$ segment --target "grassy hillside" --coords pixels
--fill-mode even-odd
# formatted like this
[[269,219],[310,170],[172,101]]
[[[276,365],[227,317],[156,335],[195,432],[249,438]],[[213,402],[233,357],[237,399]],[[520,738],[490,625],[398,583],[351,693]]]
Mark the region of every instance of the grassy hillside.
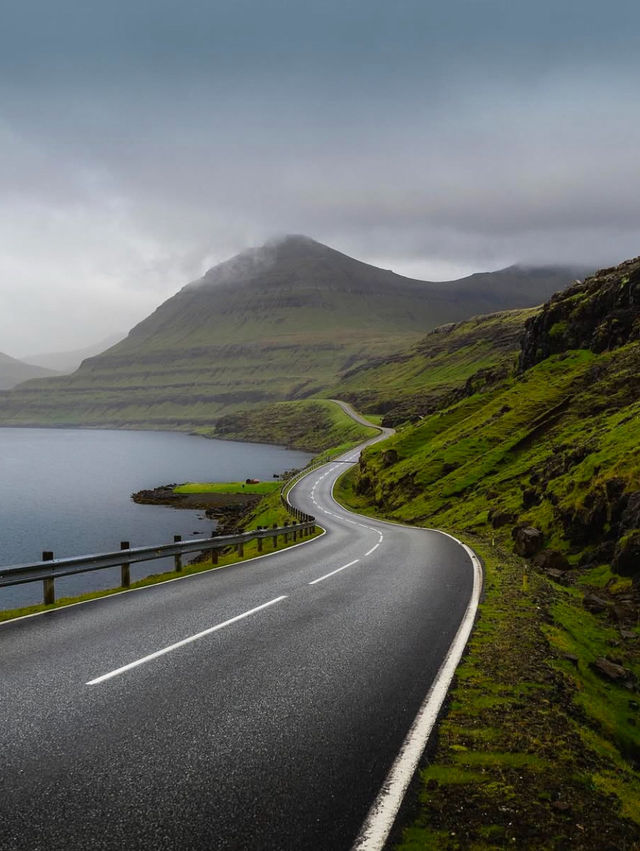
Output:
[[468,662],[461,667],[452,705],[431,764],[423,772],[422,809],[404,836],[402,848],[490,848],[512,843],[531,848],[621,848],[640,841],[640,695],[640,379],[640,258],[604,272],[557,296],[526,320],[518,366],[511,374],[452,402],[448,399],[418,422],[407,423],[393,438],[365,451],[359,467],[342,478],[338,496],[357,510],[408,522],[456,531],[484,556],[487,579],[486,594]]
[[306,401],[276,403],[248,411],[226,415],[218,420],[214,429],[210,432],[211,436],[260,442],[272,442],[314,452],[319,452],[347,445],[353,445],[375,435],[377,431],[363,426],[355,422],[336,404],[327,400],[310,400]]
[[366,264],[303,237],[292,237],[243,254],[210,270],[201,280],[187,286],[131,331],[128,337],[99,356],[86,360],[74,375],[31,383],[0,398],[0,423],[7,425],[70,425],[154,428],[191,428],[209,425],[222,414],[246,410],[259,404],[327,395],[342,373],[372,358],[401,351],[438,325],[492,310],[535,304],[569,283],[575,270],[559,268],[537,269],[512,268],[443,284],[412,280]]
[[365,412],[374,411],[384,413],[383,424],[389,426],[433,412],[447,401],[451,402],[473,391],[504,378],[513,372],[520,352],[520,341],[527,320],[538,313],[538,307],[477,316],[459,323],[440,326],[409,349],[388,357],[368,361],[343,373],[334,394],[347,399]]

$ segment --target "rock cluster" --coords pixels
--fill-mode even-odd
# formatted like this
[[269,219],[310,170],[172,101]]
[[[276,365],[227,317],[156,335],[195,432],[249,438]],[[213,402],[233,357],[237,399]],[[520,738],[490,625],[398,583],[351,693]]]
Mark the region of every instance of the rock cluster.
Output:
[[595,275],[555,295],[546,303],[541,312],[526,322],[518,368],[523,371],[550,356],[572,349],[590,349],[596,353],[616,348],[634,340],[640,340],[640,258],[634,258],[614,267],[602,270]]

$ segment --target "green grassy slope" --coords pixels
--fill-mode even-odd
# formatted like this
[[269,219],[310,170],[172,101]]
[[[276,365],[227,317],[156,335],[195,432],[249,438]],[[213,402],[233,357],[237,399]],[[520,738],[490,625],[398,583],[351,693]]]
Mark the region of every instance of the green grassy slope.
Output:
[[350,446],[374,436],[378,431],[358,424],[333,402],[321,399],[276,403],[249,410],[224,416],[218,420],[210,435],[227,439],[241,439],[256,442],[273,442],[315,452],[320,452],[331,449],[336,451],[343,446]]
[[520,342],[526,320],[537,314],[540,308],[528,308],[477,316],[459,323],[440,326],[409,349],[384,358],[369,361],[343,373],[334,393],[351,401],[364,412],[375,411],[384,413],[383,424],[391,426],[408,419],[415,419],[470,391],[475,386],[481,387],[505,377],[513,371],[520,351]]
[[[337,496],[358,511],[458,532],[484,556],[487,577],[486,596],[467,662],[461,667],[451,709],[430,766],[423,771],[422,804],[414,824],[405,832],[402,848],[491,848],[514,842],[528,848],[619,848],[640,841],[640,697],[640,399],[640,259],[605,272],[551,300],[525,323],[519,370],[461,398],[400,429],[394,437],[365,451],[359,467],[342,478]],[[514,553],[513,532],[524,525],[542,532],[542,550],[525,558]]]
[[129,333],[128,337],[98,357],[88,359],[73,376],[30,382],[0,397],[0,424],[11,425],[31,424],[173,428],[206,426],[223,413],[241,410],[263,403],[326,395],[342,372],[372,357],[389,355],[420,339],[430,328],[489,310],[539,303],[552,291],[569,283],[573,269],[526,270],[514,268],[445,284],[415,281],[360,262],[305,237],[292,237],[241,255],[209,271],[201,280],[185,287]]

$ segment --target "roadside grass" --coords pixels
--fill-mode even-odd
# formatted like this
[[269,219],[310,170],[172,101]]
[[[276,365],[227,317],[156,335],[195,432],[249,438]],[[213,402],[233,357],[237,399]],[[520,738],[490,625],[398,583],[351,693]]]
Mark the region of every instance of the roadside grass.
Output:
[[[244,546],[244,556],[238,556],[235,547],[227,547],[219,551],[218,563],[213,564],[210,556],[205,555],[201,560],[183,567],[182,571],[171,571],[151,575],[131,584],[129,590],[121,587],[96,591],[71,597],[61,598],[51,605],[42,604],[0,611],[0,623],[24,616],[66,607],[78,603],[110,596],[128,591],[160,584],[175,579],[211,571],[250,560],[260,555],[265,556],[272,552],[282,551],[302,542],[309,541],[323,533],[317,526],[313,534],[296,541],[290,539],[288,543],[284,543],[282,534],[278,536],[278,545],[274,548],[271,537],[263,538],[263,551],[259,553],[257,540],[247,542]],[[290,516],[285,514],[287,520],[291,522]]]
[[[536,849],[630,849],[638,845],[640,818],[640,779],[632,764],[625,760],[610,738],[617,719],[612,715],[609,729],[602,727],[603,718],[586,711],[587,703],[603,705],[601,684],[586,676],[576,683],[573,665],[549,636],[566,635],[566,614],[557,609],[566,606],[566,590],[535,574],[523,582],[524,567],[522,559],[482,539],[458,533],[482,557],[485,570],[484,597],[466,655],[458,668],[448,707],[420,771],[418,789],[396,846],[397,851],[487,849],[509,846]],[[578,663],[581,675],[588,670],[586,659],[600,648],[591,648]],[[622,702],[631,696],[623,689],[610,687]],[[571,604],[573,617],[579,614],[577,605]]]
[[174,493],[181,494],[224,493],[236,493],[267,494],[277,490],[282,486],[278,481],[265,481],[251,484],[243,482],[191,482],[178,486],[174,488]]

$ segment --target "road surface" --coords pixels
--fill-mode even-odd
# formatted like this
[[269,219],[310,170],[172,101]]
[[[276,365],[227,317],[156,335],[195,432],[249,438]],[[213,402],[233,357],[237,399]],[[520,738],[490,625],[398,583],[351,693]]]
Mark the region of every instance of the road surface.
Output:
[[332,485],[357,450],[301,479],[290,496],[293,503],[317,517],[326,535],[262,559],[0,625],[1,768],[0,849],[235,849],[337,851],[350,849],[449,648],[470,599],[474,576],[468,554],[452,539],[440,533],[391,525],[351,514],[333,502]]

